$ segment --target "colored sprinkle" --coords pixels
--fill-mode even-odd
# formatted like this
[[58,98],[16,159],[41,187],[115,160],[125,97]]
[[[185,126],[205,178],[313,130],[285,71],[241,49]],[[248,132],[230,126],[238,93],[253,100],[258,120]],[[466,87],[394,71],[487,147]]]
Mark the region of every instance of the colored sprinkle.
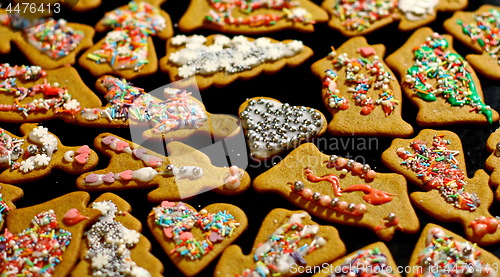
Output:
[[28,66],[24,65],[18,66],[17,65],[11,66],[7,63],[3,63],[5,64],[0,64],[0,80],[4,80],[10,78],[19,78],[23,81],[34,81],[40,78],[46,77],[47,73],[39,66]]
[[3,196],[0,192],[0,223],[4,221],[4,216],[8,214],[9,213],[11,209],[8,207],[6,203],[3,199]]
[[[448,41],[441,34],[435,33],[429,38],[419,47],[414,50],[415,64],[407,70],[405,81],[418,96],[426,101],[436,101],[436,95],[440,95],[448,101],[452,106],[460,106],[469,105],[472,107],[471,111],[476,111],[485,115],[489,123],[492,124],[492,112],[490,106],[485,105],[476,90],[476,86],[470,72],[468,65],[460,55],[446,51],[449,45]],[[429,79],[436,79],[435,85],[429,81]]]
[[419,140],[415,140],[410,144],[410,148],[415,152],[412,153],[402,148],[397,149],[397,155],[404,160],[401,165],[417,173],[417,177],[422,181],[423,186],[433,189],[438,189],[444,200],[459,209],[473,211],[480,205],[480,200],[475,193],[471,193],[465,192],[466,181],[464,172],[458,168],[459,164],[455,157],[461,152],[448,149],[451,142],[443,139],[443,136],[434,136],[431,147],[427,147],[425,142]]
[[337,0],[334,9],[334,15],[340,19],[341,23],[347,30],[354,31],[362,31],[369,27],[377,21],[397,13],[398,9],[398,0],[367,0],[363,1],[345,0]]
[[335,277],[358,276],[367,276],[374,277],[379,276],[390,277],[394,277],[393,270],[387,263],[387,259],[386,255],[381,252],[378,248],[373,248],[375,249],[361,250],[357,251],[355,254],[345,259],[344,263],[341,265],[336,267],[333,274],[328,275],[328,277]]

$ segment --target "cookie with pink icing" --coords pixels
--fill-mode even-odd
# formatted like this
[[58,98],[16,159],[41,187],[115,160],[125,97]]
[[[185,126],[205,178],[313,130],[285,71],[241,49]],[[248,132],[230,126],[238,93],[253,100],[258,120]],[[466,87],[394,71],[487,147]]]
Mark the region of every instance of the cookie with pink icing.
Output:
[[32,123],[26,123],[20,126],[22,137],[16,136],[6,130],[0,128],[1,137],[0,142],[2,149],[0,153],[0,166],[3,170],[0,174],[0,182],[15,184],[25,183],[45,177],[54,169],[59,169],[71,174],[81,174],[92,169],[97,165],[98,157],[96,153],[87,145],[79,146],[66,146],[61,143],[59,139],[46,128]]
[[216,167],[211,164],[209,157],[200,151],[179,142],[170,142],[167,146],[168,157],[145,148],[125,139],[109,133],[103,133],[95,138],[94,147],[111,158],[109,165],[105,168],[83,174],[77,180],[77,187],[82,190],[91,191],[110,191],[143,188],[155,188],[148,195],[148,199],[153,202],[160,202],[164,200],[178,200],[196,195],[212,189],[217,193],[230,195],[241,193],[250,186],[250,178],[245,171],[235,166],[227,167]]

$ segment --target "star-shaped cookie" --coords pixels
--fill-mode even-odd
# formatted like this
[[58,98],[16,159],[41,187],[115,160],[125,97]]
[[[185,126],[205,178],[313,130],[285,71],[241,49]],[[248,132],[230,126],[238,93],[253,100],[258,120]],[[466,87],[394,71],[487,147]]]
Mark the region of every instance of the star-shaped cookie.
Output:
[[259,192],[264,193],[274,192],[279,194],[295,205],[307,211],[318,218],[337,223],[368,228],[373,231],[383,240],[390,241],[397,230],[407,233],[414,233],[418,231],[419,225],[418,219],[410,203],[404,178],[397,174],[375,173],[369,166],[339,157],[326,155],[320,152],[314,144],[308,143],[300,146],[290,153],[279,163],[264,173],[258,176],[253,182],[254,189]]

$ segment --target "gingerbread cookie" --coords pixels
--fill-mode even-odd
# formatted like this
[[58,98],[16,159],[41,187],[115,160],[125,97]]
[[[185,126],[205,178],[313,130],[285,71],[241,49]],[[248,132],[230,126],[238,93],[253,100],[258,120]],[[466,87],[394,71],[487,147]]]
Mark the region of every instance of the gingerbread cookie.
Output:
[[329,261],[336,259],[345,254],[345,247],[338,234],[337,230],[331,226],[319,225],[313,221],[306,211],[291,211],[283,209],[274,209],[265,218],[255,239],[250,255],[244,255],[240,247],[235,245],[229,246],[223,253],[215,269],[214,276],[218,277],[241,276],[291,276],[298,275],[298,266],[318,266]]
[[499,189],[500,181],[500,149],[500,129],[498,129],[490,135],[486,143],[486,147],[487,151],[491,153],[491,154],[487,159],[485,163],[485,168],[492,172],[490,176],[489,183],[492,186],[497,188],[495,194],[496,199],[500,199],[500,187]]
[[498,220],[489,213],[489,209],[493,201],[493,194],[488,185],[489,176],[482,170],[478,170],[472,179],[467,177],[462,145],[459,137],[454,132],[424,129],[414,139],[395,139],[390,146],[382,155],[382,162],[390,169],[405,176],[409,181],[427,192],[415,192],[410,195],[413,204],[428,214],[439,220],[447,222],[457,222],[463,225],[467,239],[482,245],[488,245],[500,242],[500,231],[497,232]]
[[13,201],[15,201],[23,197],[24,193],[23,190],[15,186],[10,185],[6,184],[0,184],[0,231],[1,229],[2,231],[5,220],[5,218],[10,211],[15,208]]
[[72,67],[66,67],[50,70],[44,70],[40,66],[12,65],[5,63],[0,65],[0,121],[12,123],[38,122],[56,118],[61,119],[67,122],[73,122],[75,118],[81,111],[85,107],[89,108],[102,106],[100,99],[88,88],[80,77],[77,71]]
[[321,153],[314,144],[308,143],[300,146],[289,154],[279,163],[255,179],[253,185],[255,190],[262,193],[274,192],[279,194],[292,203],[321,219],[337,223],[368,228],[373,231],[383,240],[391,240],[396,230],[411,234],[417,232],[419,228],[418,219],[410,203],[407,193],[406,183],[403,177],[397,174],[375,173],[369,166],[333,155],[329,156]]
[[498,113],[485,104],[482,98],[483,96],[479,80],[474,72],[459,54],[452,48],[452,38],[448,35],[442,35],[435,33],[429,28],[421,28],[414,33],[402,47],[386,59],[387,64],[398,74],[403,81],[402,89],[405,94],[419,109],[416,120],[420,126],[438,126],[458,124],[491,124],[499,119]]
[[[27,19],[16,14],[12,14],[3,9],[0,9],[0,54],[6,54],[10,53],[10,42],[13,42],[32,64],[41,66],[45,69],[54,69],[69,64],[74,64],[76,56],[79,52],[93,45],[92,39],[94,34],[94,29],[87,25],[76,23],[69,23],[63,19],[43,18]],[[25,26],[34,26],[29,28]]]
[[23,183],[33,181],[45,177],[54,169],[60,169],[71,174],[81,174],[92,169],[97,165],[98,159],[97,154],[86,145],[72,147],[64,146],[55,135],[49,132],[47,128],[30,123],[24,123],[20,128],[23,137],[18,137],[5,130],[0,128],[0,144],[3,150],[0,154],[0,164],[4,171],[0,173],[0,182],[15,184]]
[[240,1],[230,0],[222,2],[214,0],[191,0],[188,9],[179,22],[179,27],[182,32],[191,32],[200,28],[235,34],[260,34],[274,32],[289,29],[297,30],[303,32],[314,32],[314,23],[322,23],[328,21],[328,14],[320,7],[309,0],[283,1],[264,2],[260,1]]
[[322,7],[331,15],[330,21],[328,23],[330,27],[340,32],[345,36],[349,37],[368,34],[394,22],[399,21],[399,30],[404,31],[409,31],[428,24],[436,19],[437,11],[443,11],[447,12],[465,9],[469,1],[465,0],[387,0],[380,1],[376,0],[357,1],[343,0],[327,0],[322,3]]
[[163,266],[161,262],[149,252],[151,249],[151,245],[147,238],[141,234],[142,226],[140,222],[130,214],[131,208],[130,204],[116,195],[111,193],[105,193],[95,200],[89,207],[98,210],[102,213],[97,222],[92,225],[85,233],[85,238],[80,252],[81,260],[72,271],[71,276],[124,276],[128,274],[132,276],[154,276],[158,277],[163,276]]
[[148,200],[154,202],[160,202],[164,200],[177,200],[193,196],[204,192],[213,189],[218,193],[230,195],[241,193],[250,186],[250,178],[245,171],[235,166],[221,168],[212,165],[208,156],[197,150],[179,142],[170,142],[167,146],[168,158],[163,155],[151,151],[132,142],[109,133],[105,133],[96,137],[94,141],[94,147],[111,158],[110,162],[107,168],[83,174],[77,180],[77,187],[82,190],[91,191],[108,191],[141,188],[157,188],[148,194]]
[[151,36],[157,36],[162,39],[167,39],[173,35],[173,31],[171,21],[169,15],[158,7],[160,5],[155,6],[145,1],[138,0],[137,2],[132,0],[128,5],[118,8],[110,12],[106,13],[105,17],[98,22],[95,27],[96,31],[101,32],[111,29],[108,33],[105,38],[89,49],[79,58],[79,64],[96,77],[99,77],[106,74],[111,74],[130,79],[142,76],[150,75],[156,72],[158,68],[158,63],[156,54]]
[[[83,233],[87,226],[97,219],[99,212],[86,207],[90,197],[87,192],[73,192],[41,204],[25,208],[12,210],[6,218],[6,229],[0,237],[0,252],[4,258],[0,260],[0,268],[2,268],[2,274],[10,275],[33,276],[37,274],[57,277],[68,275],[77,261]],[[81,221],[75,223],[75,217],[84,217]]]
[[297,67],[314,54],[309,47],[303,45],[302,41],[292,40],[278,41],[264,37],[254,39],[242,36],[236,36],[231,39],[223,35],[211,35],[207,37],[196,35],[190,36],[178,35],[167,41],[167,55],[160,60],[160,69],[169,74],[171,80],[176,81],[195,76],[197,85],[201,91],[213,85],[217,87],[224,87],[238,79],[249,80],[263,73],[269,74],[277,72],[285,66]]
[[321,271],[314,271],[317,273],[312,276],[315,277],[330,277],[363,276],[368,276],[401,277],[397,269],[398,268],[392,256],[390,251],[383,242],[377,242],[366,246],[339,259],[328,265],[322,265]]
[[264,160],[280,154],[286,150],[290,150],[296,147],[301,143],[308,141],[320,136],[326,131],[327,125],[324,115],[316,109],[300,106],[292,106],[287,103],[282,103],[275,99],[264,97],[257,97],[246,100],[239,108],[239,113],[245,133],[251,157],[258,160]]
[[348,135],[402,137],[413,135],[413,127],[401,118],[401,106],[402,96],[400,86],[393,74],[385,65],[382,58],[385,54],[385,47],[381,45],[369,45],[364,37],[356,37],[347,41],[337,50],[333,49],[328,56],[314,63],[311,67],[313,73],[323,81],[322,98],[327,108],[333,116],[333,120],[328,125],[328,131],[334,135]]
[[455,38],[479,54],[475,54],[467,55],[466,58],[472,67],[480,74],[492,80],[500,80],[500,36],[498,31],[500,24],[500,7],[488,5],[484,5],[474,12],[456,12],[453,16],[444,22],[444,27],[448,33],[452,34]]
[[452,232],[434,224],[427,224],[423,230],[410,259],[408,267],[410,271],[407,276],[423,277],[424,276],[475,276],[494,277],[498,275],[500,260],[491,253],[479,247],[475,244]]
[[215,259],[219,254],[242,234],[246,230],[248,223],[246,215],[242,210],[235,206],[228,204],[221,203],[209,205],[198,212],[195,208],[182,202],[173,202],[163,201],[160,206],[153,208],[152,212],[148,215],[147,223],[153,235],[174,264],[187,276],[192,276],[197,274]]

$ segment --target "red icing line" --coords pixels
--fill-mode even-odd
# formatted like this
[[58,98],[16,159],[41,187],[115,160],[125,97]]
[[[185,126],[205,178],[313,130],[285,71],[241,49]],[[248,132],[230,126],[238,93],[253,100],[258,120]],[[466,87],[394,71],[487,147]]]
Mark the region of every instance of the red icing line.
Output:
[[381,190],[375,189],[368,185],[364,184],[356,184],[343,189],[344,192],[349,192],[360,191],[364,193],[363,200],[364,200],[368,203],[374,205],[379,205],[387,203],[393,200],[391,196],[395,196],[396,195]]

